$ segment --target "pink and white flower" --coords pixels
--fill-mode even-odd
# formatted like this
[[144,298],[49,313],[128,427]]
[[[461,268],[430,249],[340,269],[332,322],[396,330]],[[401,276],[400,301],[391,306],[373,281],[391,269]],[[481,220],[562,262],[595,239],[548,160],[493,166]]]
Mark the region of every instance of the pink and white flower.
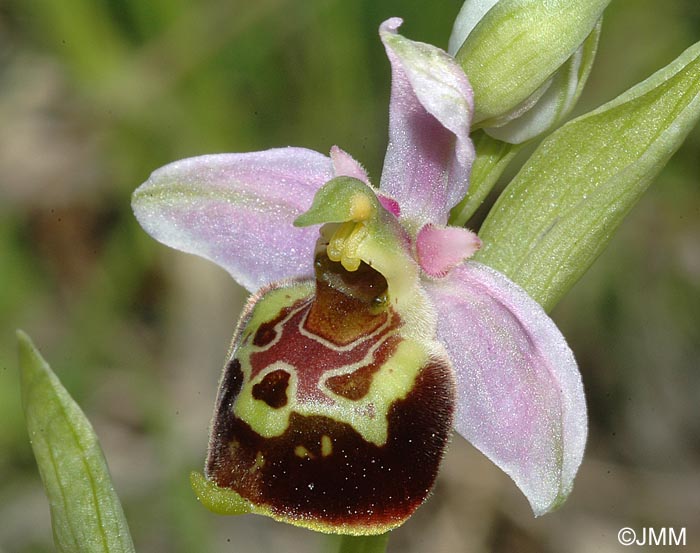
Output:
[[[474,150],[468,134],[474,105],[468,78],[452,57],[433,45],[411,41],[397,34],[401,19],[386,20],[379,30],[392,67],[389,142],[379,188],[373,188],[364,169],[347,153],[334,146],[329,157],[303,148],[279,148],[261,152],[202,156],[172,163],[154,172],[133,195],[133,210],[144,229],[156,239],[173,248],[205,257],[226,269],[238,283],[257,294],[244,315],[227,368],[247,350],[246,331],[269,292],[302,283],[309,310],[320,301],[314,288],[314,260],[321,260],[343,279],[360,269],[386,280],[385,306],[401,321],[397,339],[411,341],[428,359],[441,359],[443,393],[447,406],[439,424],[451,426],[506,472],[523,491],[537,516],[556,508],[569,494],[583,454],[587,431],[586,408],[580,375],[572,353],[553,321],[527,293],[501,273],[468,259],[481,245],[476,235],[466,229],[448,226],[449,211],[466,195]],[[377,498],[372,509],[349,494],[335,502],[345,511],[355,510],[359,521],[329,517],[299,503],[289,507],[263,496],[259,481],[253,493],[242,484],[230,486],[250,510],[324,531],[351,533],[378,533],[402,523],[428,495],[436,475],[430,473],[418,494],[397,511],[389,507],[399,498]],[[348,406],[326,389],[319,390],[330,400],[312,399],[299,385],[282,398],[290,411],[313,418],[338,416],[349,425],[375,424],[339,412]],[[320,434],[318,456],[305,446],[300,460],[321,464],[337,438]],[[221,391],[216,416],[244,416],[225,393]],[[421,453],[438,467],[448,436],[439,443],[440,451]],[[378,448],[387,446],[372,430],[358,431]],[[300,383],[304,367],[294,366],[284,378]],[[259,470],[266,458],[254,456],[250,470]],[[244,376],[243,388],[254,385],[252,368]],[[215,469],[211,451],[207,477],[211,484]],[[250,428],[272,419],[258,413]],[[396,403],[408,397],[390,385]],[[415,419],[410,423],[415,427],[436,421]],[[323,500],[313,494],[303,497],[311,503]],[[323,378],[317,378],[313,385],[323,389]],[[382,414],[390,412],[394,403],[388,402]],[[415,448],[437,447],[433,444],[416,444]],[[368,407],[367,418],[378,418]],[[409,470],[399,478],[414,478]]]

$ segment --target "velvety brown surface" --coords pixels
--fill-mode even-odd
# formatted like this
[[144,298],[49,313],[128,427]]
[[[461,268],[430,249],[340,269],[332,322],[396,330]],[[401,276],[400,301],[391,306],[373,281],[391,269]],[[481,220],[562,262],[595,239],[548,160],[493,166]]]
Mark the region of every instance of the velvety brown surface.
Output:
[[[414,388],[405,399],[396,401],[389,411],[389,435],[386,445],[379,446],[366,442],[352,427],[326,417],[291,415],[289,427],[280,437],[264,439],[231,413],[230,407],[240,389],[243,375],[235,359],[228,368],[212,434],[213,438],[207,462],[207,476],[223,487],[229,487],[256,504],[267,505],[279,514],[296,519],[316,519],[326,523],[358,526],[391,525],[409,516],[422,502],[432,488],[443,453],[450,436],[454,402],[450,370],[443,362],[433,361],[421,370]],[[321,445],[326,435],[332,442],[332,451],[325,455]]]

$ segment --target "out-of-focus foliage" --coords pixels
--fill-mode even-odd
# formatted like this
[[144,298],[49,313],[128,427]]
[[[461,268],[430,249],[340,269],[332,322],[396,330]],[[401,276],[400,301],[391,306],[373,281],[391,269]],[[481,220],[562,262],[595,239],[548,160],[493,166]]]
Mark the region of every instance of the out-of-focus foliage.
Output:
[[[327,151],[335,142],[364,161],[377,180],[386,143],[390,70],[377,35],[378,23],[390,16],[403,16],[405,36],[445,47],[460,1],[224,0],[191,1],[181,0],[6,0],[0,7],[0,422],[0,552],[52,552],[49,515],[22,419],[13,329],[20,326],[30,332],[94,425],[104,447],[139,552],[310,551],[326,539],[258,517],[216,518],[195,502],[187,475],[202,464],[219,371],[244,295],[222,270],[159,246],[139,229],[129,209],[130,192],[154,169],[174,159],[205,153],[258,150],[290,144]],[[434,497],[391,539],[389,551],[578,552],[597,545],[601,551],[617,550],[616,533],[621,526],[688,526],[688,536],[700,535],[696,514],[700,511],[700,423],[697,416],[697,391],[700,387],[700,246],[700,131],[695,130],[627,219],[601,258],[552,313],[577,355],[587,392],[592,425],[587,454],[571,498],[559,512],[534,520],[514,486],[479,454],[455,438]],[[580,114],[606,102],[668,63],[700,36],[700,9],[695,0],[615,0],[607,10],[595,66],[576,110]],[[469,224],[477,229],[488,205]]]

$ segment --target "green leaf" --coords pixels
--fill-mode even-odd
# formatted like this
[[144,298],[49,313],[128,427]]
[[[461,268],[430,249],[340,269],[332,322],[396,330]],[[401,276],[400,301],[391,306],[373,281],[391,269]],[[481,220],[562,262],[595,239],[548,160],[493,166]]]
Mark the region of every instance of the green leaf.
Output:
[[607,104],[590,113],[568,123],[544,141],[502,194],[483,225],[480,234],[484,247],[474,258],[499,270],[526,289],[530,295],[547,309],[551,308],[575,283],[603,250],[615,230],[655,176],[679,147],[700,116],[700,43],[696,43],[669,65]]
[[18,331],[22,400],[29,436],[49,501],[56,549],[61,553],[125,553],[134,551],[133,545],[123,511],[113,486],[105,460],[97,438],[87,418],[62,385],[25,333]]

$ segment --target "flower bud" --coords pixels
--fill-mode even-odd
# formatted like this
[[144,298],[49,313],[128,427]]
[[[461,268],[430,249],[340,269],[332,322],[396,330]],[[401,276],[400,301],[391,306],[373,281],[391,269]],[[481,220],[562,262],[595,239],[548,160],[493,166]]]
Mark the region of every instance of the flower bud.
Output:
[[475,114],[473,120],[475,128],[482,128],[493,137],[509,143],[521,143],[555,127],[573,108],[589,75],[598,42],[602,13],[610,0],[596,0],[580,3],[557,0],[542,2],[538,0],[467,0],[456,19],[448,49],[465,70],[474,91]]

